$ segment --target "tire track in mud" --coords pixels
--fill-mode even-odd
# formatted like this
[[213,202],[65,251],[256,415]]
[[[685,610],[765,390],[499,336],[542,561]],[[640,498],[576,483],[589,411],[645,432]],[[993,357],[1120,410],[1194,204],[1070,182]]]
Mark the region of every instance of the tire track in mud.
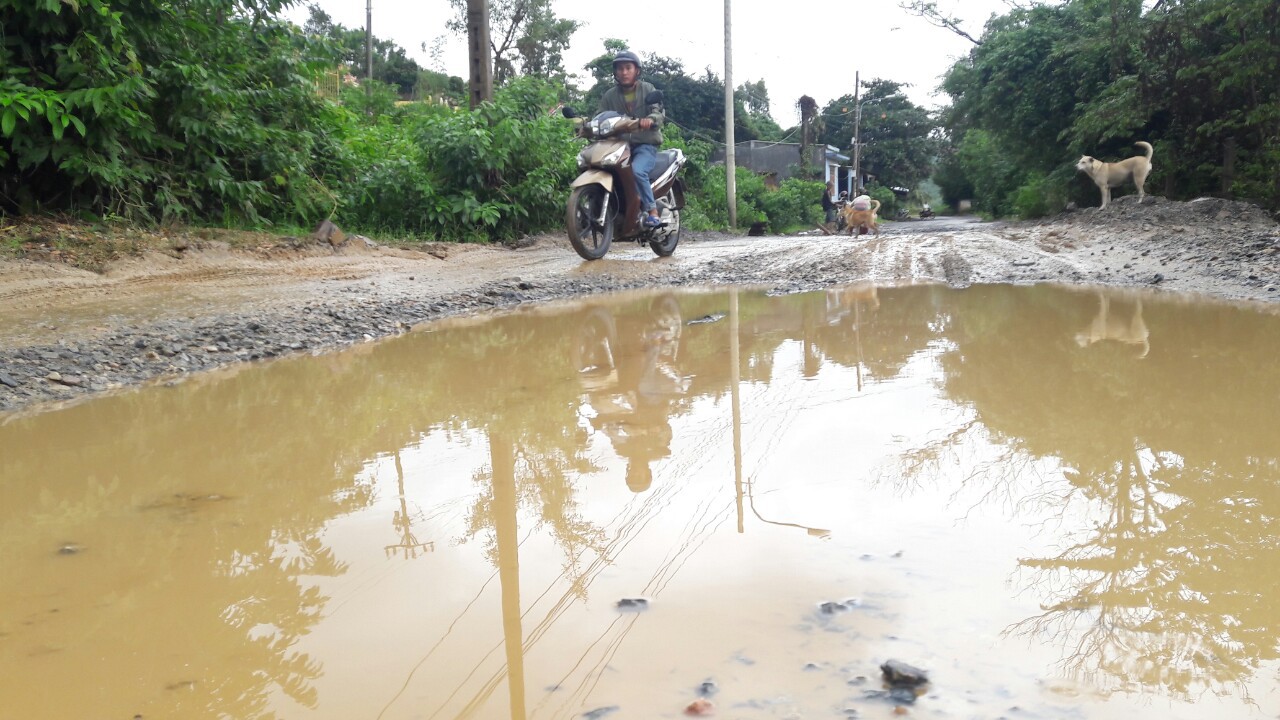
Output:
[[[1052,225],[1006,225],[970,222],[889,225],[879,236],[832,236],[746,237],[715,233],[692,236],[671,258],[657,258],[645,247],[621,245],[599,262],[581,262],[563,238],[543,236],[521,249],[466,246],[419,252],[385,248],[375,252],[331,253],[328,247],[265,257],[236,250],[129,262],[102,277],[63,266],[0,263],[0,328],[0,423],[5,412],[263,358],[336,349],[394,334],[433,319],[642,288],[739,284],[788,293],[866,282],[882,285],[937,281],[958,287],[976,283],[1053,281],[1115,285],[1149,285],[1156,271],[1174,274],[1161,287],[1192,287],[1209,277],[1218,293],[1267,297],[1265,284],[1223,281],[1223,271],[1201,250],[1193,257],[1156,255],[1143,263],[1153,244],[1145,234],[1077,230],[1091,215]],[[1261,249],[1247,271],[1265,277],[1272,261]],[[1230,278],[1247,273],[1242,260]]]

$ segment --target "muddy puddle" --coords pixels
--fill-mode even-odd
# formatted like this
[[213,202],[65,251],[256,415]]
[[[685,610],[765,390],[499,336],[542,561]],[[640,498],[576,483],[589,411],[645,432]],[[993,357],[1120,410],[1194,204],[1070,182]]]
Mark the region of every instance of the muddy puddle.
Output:
[[[691,706],[727,718],[1264,718],[1278,715],[1280,503],[1280,318],[1244,307],[1168,297],[1052,287],[977,286],[961,290],[920,286],[771,296],[747,291],[631,295],[443,324],[332,355],[291,359],[117,395],[38,415],[11,416],[0,428],[0,710],[2,718],[679,718]],[[887,688],[879,666],[894,659],[927,671],[928,685]]]

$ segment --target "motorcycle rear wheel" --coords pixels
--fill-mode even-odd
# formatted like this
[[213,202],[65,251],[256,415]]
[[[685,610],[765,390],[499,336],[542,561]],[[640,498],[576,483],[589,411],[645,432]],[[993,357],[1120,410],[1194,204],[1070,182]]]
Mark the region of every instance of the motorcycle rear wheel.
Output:
[[[569,239],[576,252],[585,260],[596,260],[601,258],[607,253],[612,241],[617,210],[609,193],[601,185],[591,184],[573,189],[567,204],[566,226]],[[597,224],[602,208],[607,206],[603,226]]]
[[667,228],[671,231],[664,236],[655,235],[649,244],[652,250],[660,257],[667,257],[673,254],[681,238],[682,229],[679,209],[671,209],[672,219]]

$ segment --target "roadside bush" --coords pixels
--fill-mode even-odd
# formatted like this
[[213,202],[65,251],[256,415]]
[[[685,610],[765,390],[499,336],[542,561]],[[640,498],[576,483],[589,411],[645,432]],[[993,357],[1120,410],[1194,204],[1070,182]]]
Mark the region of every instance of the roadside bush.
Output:
[[789,178],[781,183],[778,189],[766,191],[758,200],[761,209],[768,218],[771,228],[777,232],[783,232],[800,227],[811,228],[824,220],[819,198],[825,190],[824,182],[794,178]]
[[1068,168],[1043,175],[1029,175],[1026,181],[1013,192],[1009,205],[1017,216],[1023,219],[1040,218],[1058,213],[1066,206],[1068,199],[1067,191],[1074,168]]
[[556,104],[554,88],[539,80],[521,77],[500,90],[493,101],[471,111],[453,111],[438,105],[414,104],[358,130],[352,144],[362,170],[344,186],[340,221],[353,228],[373,232],[400,233],[454,240],[510,239],[560,226],[580,144],[573,139],[569,123],[546,112]]
[[[748,169],[738,166],[735,170],[736,200],[736,218],[738,226],[744,227],[768,219],[753,200],[765,191],[763,179]],[[728,228],[728,206],[725,174],[722,166],[717,166],[708,172],[703,183],[702,192],[697,196],[699,208],[715,228]]]
[[83,211],[142,220],[188,219],[228,223],[302,222],[332,209],[334,198],[325,181],[346,171],[346,155],[332,113],[335,107],[318,96],[310,80],[331,63],[324,49],[288,24],[270,17],[282,7],[278,0],[117,0],[80,2],[0,3],[4,42],[0,46],[0,212]]
[[727,224],[727,220],[717,225],[708,214],[705,190],[707,178],[712,174],[720,174],[721,202],[723,206],[723,166],[711,167],[709,161],[714,148],[710,143],[696,138],[686,138],[683,130],[672,122],[663,127],[664,148],[678,148],[685,152],[687,159],[682,175],[686,190],[686,206],[682,213],[682,225],[686,229],[695,231],[721,229]]
[[995,216],[1008,215],[1013,192],[1022,184],[1023,173],[1014,162],[1002,150],[1002,146],[987,130],[973,129],[966,133],[957,150],[957,158],[964,175],[972,185],[974,209]]
[[886,187],[873,183],[867,189],[867,194],[882,203],[877,215],[882,219],[894,219],[900,204],[897,196],[893,191]]

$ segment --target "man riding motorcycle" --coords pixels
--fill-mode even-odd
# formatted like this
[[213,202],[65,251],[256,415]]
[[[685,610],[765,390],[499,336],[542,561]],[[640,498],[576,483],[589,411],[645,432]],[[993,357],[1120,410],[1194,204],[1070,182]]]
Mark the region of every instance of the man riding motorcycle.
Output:
[[662,104],[644,106],[644,98],[656,90],[653,85],[639,79],[642,69],[639,57],[628,49],[618,53],[613,60],[614,77],[617,85],[606,92],[600,100],[597,112],[614,111],[626,116],[638,118],[640,130],[629,134],[627,139],[631,146],[631,162],[641,202],[641,210],[644,215],[642,222],[645,228],[653,228],[662,226],[650,181],[650,174],[656,163],[658,146],[662,144],[661,126],[665,121]]

